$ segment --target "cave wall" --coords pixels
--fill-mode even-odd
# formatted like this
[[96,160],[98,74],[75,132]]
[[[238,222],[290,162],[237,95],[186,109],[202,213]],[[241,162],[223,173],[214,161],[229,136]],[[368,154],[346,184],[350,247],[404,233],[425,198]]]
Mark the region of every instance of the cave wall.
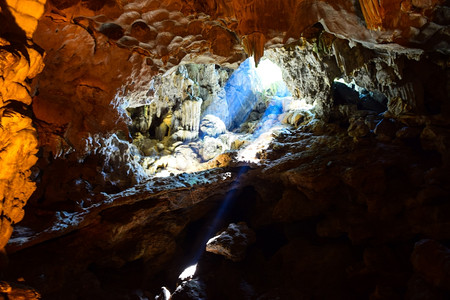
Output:
[[298,98],[303,98],[308,102],[317,105],[317,111],[323,118],[329,118],[333,112],[333,84],[335,80],[340,79],[355,83],[366,90],[383,94],[387,98],[389,111],[393,117],[398,118],[415,115],[446,115],[448,111],[447,96],[448,89],[447,85],[448,71],[445,67],[445,55],[417,49],[368,49],[361,44],[338,38],[318,29],[313,39],[304,39],[290,47],[279,48],[268,51],[266,56],[282,67],[284,78],[288,84],[292,94]]
[[32,101],[31,97],[34,93],[30,83],[33,78],[43,70],[43,51],[31,39],[33,33],[36,29],[38,20],[43,13],[45,1],[30,1],[26,7],[17,1],[6,1],[1,4],[0,55],[1,74],[0,85],[0,195],[1,202],[0,249],[4,248],[12,233],[12,225],[22,220],[24,214],[23,207],[35,189],[35,183],[29,178],[32,174],[31,168],[37,161],[36,153],[38,144],[36,131],[32,124],[30,105]]
[[[445,29],[445,18],[434,18],[435,12],[440,10],[442,1],[385,1],[381,4],[370,1],[298,1],[288,0],[279,2],[275,5],[269,1],[134,1],[129,3],[101,1],[87,2],[81,1],[50,1],[34,38],[39,45],[47,51],[46,62],[47,67],[39,81],[39,93],[33,106],[37,119],[44,121],[37,127],[42,133],[41,145],[55,156],[66,154],[74,150],[81,153],[85,150],[85,140],[89,134],[110,132],[119,129],[126,133],[125,119],[117,112],[121,96],[127,94],[133,99],[131,92],[146,95],[152,76],[166,71],[179,64],[192,63],[214,63],[234,68],[249,55],[254,55],[257,63],[264,53],[264,49],[277,47],[293,42],[319,22],[326,32],[347,40],[361,42],[365,47],[372,48],[401,50],[401,45],[412,46],[420,48],[427,47],[435,51],[446,51],[445,44],[440,43],[440,37],[448,39]],[[76,113],[60,112],[67,102],[76,109]],[[46,38],[51,31],[53,39]],[[45,122],[51,124],[47,129]]]

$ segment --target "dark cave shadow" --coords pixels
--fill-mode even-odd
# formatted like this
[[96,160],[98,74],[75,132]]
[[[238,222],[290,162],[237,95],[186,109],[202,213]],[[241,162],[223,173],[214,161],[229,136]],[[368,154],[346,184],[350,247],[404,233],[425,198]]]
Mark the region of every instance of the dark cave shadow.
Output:
[[[0,46],[0,49],[4,49],[16,55],[19,51],[28,61],[30,60],[26,46],[28,39],[24,30],[18,25],[7,4],[5,0],[0,0],[0,6],[1,10],[0,15],[0,37],[10,42],[10,45]],[[42,54],[42,49],[37,48],[38,52]]]

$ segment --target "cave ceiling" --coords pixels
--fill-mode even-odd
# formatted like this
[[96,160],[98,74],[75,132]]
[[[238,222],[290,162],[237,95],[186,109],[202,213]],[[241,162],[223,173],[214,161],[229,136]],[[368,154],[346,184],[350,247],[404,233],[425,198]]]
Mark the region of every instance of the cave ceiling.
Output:
[[[49,1],[32,39],[46,51],[45,70],[39,77],[38,93],[33,104],[33,109],[38,119],[60,127],[74,148],[82,149],[81,140],[90,132],[108,132],[115,128],[126,128],[112,103],[118,92],[147,91],[150,80],[155,75],[166,71],[179,64],[192,63],[212,63],[234,68],[248,56],[254,56],[257,62],[263,55],[265,49],[276,48],[286,44],[295,44],[303,36],[316,36],[320,28],[333,35],[350,41],[364,44],[367,48],[395,49],[417,53],[417,48],[431,47],[433,51],[447,51],[446,44],[428,40],[437,35],[445,35],[445,28],[432,22],[434,12],[440,1],[297,1],[292,0],[272,1]],[[67,105],[77,113],[62,109]]]

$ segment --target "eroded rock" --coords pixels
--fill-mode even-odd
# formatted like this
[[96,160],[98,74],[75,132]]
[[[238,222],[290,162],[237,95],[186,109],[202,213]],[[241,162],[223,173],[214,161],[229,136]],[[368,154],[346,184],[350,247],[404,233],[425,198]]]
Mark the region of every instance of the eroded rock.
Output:
[[216,137],[226,132],[226,127],[222,120],[219,118],[213,115],[206,115],[202,120],[200,124],[200,133],[203,137],[204,136]]
[[207,243],[206,247],[206,251],[221,255],[235,262],[241,261],[245,258],[245,254],[247,247],[253,243],[256,238],[254,232],[243,222],[241,222],[236,224],[232,223],[229,225],[227,229],[218,235],[210,239]]
[[44,68],[42,53],[38,52],[36,47],[31,40],[26,40],[31,37],[37,26],[37,21],[44,12],[45,1],[29,1],[25,3],[21,1],[7,1],[2,4],[0,12],[1,21],[0,54],[0,162],[0,198],[2,202],[0,222],[0,249],[4,248],[12,233],[12,226],[23,219],[24,213],[23,208],[35,189],[35,184],[30,180],[31,168],[37,161],[36,157],[38,144],[36,131],[32,124],[28,107],[31,103],[32,89],[29,82]]
[[0,284],[0,292],[3,298],[5,296],[9,299],[20,299],[33,300],[37,300],[41,299],[41,295],[34,289],[25,285],[21,284],[5,282],[6,281],[1,281]]

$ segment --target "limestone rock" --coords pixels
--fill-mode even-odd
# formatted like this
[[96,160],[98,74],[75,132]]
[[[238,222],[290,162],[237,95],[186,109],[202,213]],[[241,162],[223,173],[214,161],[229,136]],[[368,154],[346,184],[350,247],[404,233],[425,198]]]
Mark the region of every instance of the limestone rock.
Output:
[[216,137],[226,132],[226,127],[223,121],[219,118],[215,116],[211,115],[206,115],[202,120],[200,123],[200,132],[201,136],[205,136]]
[[392,97],[388,103],[388,105],[389,111],[393,114],[397,116],[399,116],[403,114],[407,114],[411,112],[412,108],[411,105],[404,101],[402,98],[398,97],[394,97],[393,99]]
[[370,131],[369,127],[366,124],[364,119],[360,118],[359,118],[351,122],[351,123],[347,131],[349,136],[350,136],[356,139],[359,138],[366,136]]
[[[259,88],[260,90],[260,84],[259,79],[256,73],[255,65],[253,59],[246,59],[240,66],[230,77],[225,86],[226,94],[226,99],[228,111],[228,115],[226,119],[221,118],[229,130],[237,128],[245,121],[253,110],[258,101],[256,93]],[[220,106],[220,103],[215,104]]]
[[394,120],[386,119],[382,119],[376,126],[374,130],[374,132],[380,140],[386,141],[390,140],[396,136],[397,128],[398,130],[397,125]]
[[445,299],[445,293],[441,290],[436,288],[432,285],[425,281],[423,277],[419,274],[415,272],[408,282],[406,295],[405,299],[411,300],[430,299]]
[[282,123],[289,124],[295,127],[297,127],[303,124],[307,124],[313,118],[313,114],[309,111],[305,110],[293,110],[286,112],[283,116]]
[[101,171],[101,181],[106,182],[120,188],[123,188],[131,186],[143,180],[146,176],[139,162],[141,158],[139,151],[136,146],[121,140],[115,134],[106,137],[96,136],[88,138],[86,146],[87,158],[91,155],[103,157],[102,164],[98,167]]
[[449,150],[449,134],[448,130],[443,127],[439,126],[427,125],[423,130],[420,136],[421,143],[425,149],[430,149],[437,150],[441,154],[443,159],[446,163],[450,163],[450,158],[448,148]]
[[422,128],[418,127],[410,127],[404,126],[406,127],[403,127],[396,132],[396,137],[402,139],[417,139],[420,137],[422,130]]
[[119,25],[115,23],[104,23],[100,26],[99,31],[105,35],[109,38],[114,40],[118,40],[124,35],[124,31],[122,27]]
[[203,161],[207,161],[211,159],[224,152],[227,148],[226,146],[220,139],[207,136],[205,136],[203,140],[203,143],[201,148],[200,149],[199,153]]
[[210,239],[207,243],[206,247],[206,251],[225,256],[226,258],[236,262],[243,260],[245,257],[245,252],[248,246],[255,242],[256,239],[255,234],[244,222],[241,222],[236,224],[232,223],[229,225],[227,229],[218,235]]
[[306,49],[299,48],[298,51],[288,51],[281,49],[277,49],[266,52],[266,55],[274,62],[281,67],[284,79],[287,83],[289,89],[294,98],[301,99],[305,99],[308,104],[316,103],[317,108],[316,111],[321,115],[326,114],[321,107],[331,96],[331,88],[334,78],[338,77],[338,71],[337,66],[330,64],[325,64],[319,55],[312,50],[312,45],[306,45]]
[[175,300],[206,300],[206,298],[205,287],[203,283],[197,279],[191,279],[193,280],[184,281],[177,287],[173,294],[172,294],[170,299]]
[[[23,219],[24,215],[23,208],[34,191],[36,187],[30,178],[32,166],[38,161],[36,156],[38,144],[36,131],[28,110],[23,104],[30,105],[32,89],[29,82],[44,68],[42,55],[36,50],[32,41],[27,41],[26,36],[30,39],[37,26],[37,21],[44,11],[45,1],[27,1],[7,0],[0,10],[1,42],[2,46],[0,50],[0,193],[2,201],[0,223],[0,250],[4,248],[12,233],[12,226]],[[9,297],[20,297],[20,288],[18,294]],[[9,37],[12,41],[7,41],[4,37]]]
[[11,11],[11,13],[14,17],[17,24],[26,34],[28,38],[31,38],[38,25],[38,20],[44,12],[44,6],[47,0],[33,0],[29,1],[17,0],[7,0],[6,3]]
[[171,298],[171,294],[169,290],[165,287],[163,287],[161,288],[161,292],[157,297],[156,295],[155,300],[170,300]]
[[[233,264],[213,255],[227,272],[217,274],[251,274],[229,285],[247,291],[245,298],[321,299],[326,298],[401,298],[406,282],[404,274],[385,272],[384,256],[367,252],[361,257],[361,249],[367,245],[390,245],[404,259],[417,236],[436,236],[448,241],[448,167],[448,135],[448,5],[445,1],[303,0],[151,1],[105,1],[53,0],[47,3],[45,16],[38,19],[44,8],[43,1],[8,0],[1,7],[0,30],[0,87],[1,99],[0,170],[2,209],[0,246],[8,241],[12,224],[23,217],[22,208],[35,186],[29,180],[37,143],[30,116],[37,125],[42,152],[37,179],[41,190],[33,198],[29,217],[10,244],[12,278],[24,277],[45,289],[46,297],[90,299],[100,297],[83,297],[84,290],[99,289],[102,298],[130,297],[129,288],[155,286],[154,280],[171,277],[198,228],[226,195],[239,198],[233,212],[252,220],[252,226],[262,238],[244,264]],[[296,100],[302,99],[316,105],[313,112],[318,118],[307,124],[308,116],[297,112],[285,115],[285,121],[300,128],[275,136],[276,140],[263,155],[264,165],[246,168],[237,167],[230,154],[217,155],[210,165],[224,169],[174,176],[172,171],[190,170],[192,166],[213,156],[231,145],[235,149],[253,141],[245,135],[235,139],[228,134],[206,137],[206,149],[198,139],[201,117],[211,114],[218,116],[230,128],[236,128],[250,116],[245,130],[253,132],[262,127],[257,122],[264,110],[253,93],[246,94],[239,88],[247,78],[240,76],[229,95],[221,91],[232,71],[249,54],[255,54],[256,64],[264,52],[282,66],[284,77]],[[426,280],[411,279],[411,285],[418,283],[436,289],[445,289],[447,249],[424,250],[417,246],[413,262],[417,273]],[[348,100],[340,108],[335,105],[331,88],[336,78],[354,79],[357,85],[379,95],[383,100]],[[129,117],[122,108],[128,105],[138,115],[130,129],[140,150],[127,142]],[[381,123],[379,115],[371,119],[357,110],[382,111],[384,98],[389,100],[389,109]],[[46,67],[38,80],[31,81],[44,64],[31,38],[46,51]],[[414,143],[418,134],[397,130],[399,125],[423,128],[420,145]],[[197,281],[192,283],[188,298],[206,298]],[[165,178],[148,180],[146,171],[156,172],[165,166]],[[403,259],[400,269],[409,276],[413,267]],[[270,126],[277,123],[277,110],[265,123]],[[33,96],[33,114],[15,101],[29,105]],[[375,129],[379,141],[365,132]],[[227,174],[239,170],[239,180]],[[437,177],[432,168],[438,168],[443,175]],[[78,274],[92,273],[80,281]],[[225,297],[232,299],[234,288]]]

